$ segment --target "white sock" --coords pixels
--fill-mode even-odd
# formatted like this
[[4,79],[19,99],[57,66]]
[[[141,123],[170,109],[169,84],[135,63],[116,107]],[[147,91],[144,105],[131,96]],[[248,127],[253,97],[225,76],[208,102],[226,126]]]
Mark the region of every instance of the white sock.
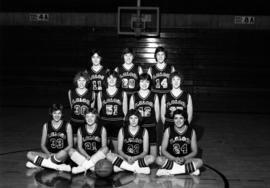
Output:
[[119,168],[119,167],[125,170],[126,170],[134,172],[134,169],[133,165],[130,164],[119,157],[116,157],[112,163],[113,163],[113,165]]
[[86,160],[87,162],[86,158],[77,151],[74,151],[70,157],[72,161],[74,161],[77,165],[81,166]]

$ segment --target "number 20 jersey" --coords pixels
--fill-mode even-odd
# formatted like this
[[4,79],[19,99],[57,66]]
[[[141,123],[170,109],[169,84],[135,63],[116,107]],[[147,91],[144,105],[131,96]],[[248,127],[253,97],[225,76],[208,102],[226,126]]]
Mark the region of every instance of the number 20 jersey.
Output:
[[67,127],[67,123],[66,121],[62,121],[62,123],[59,128],[55,129],[52,125],[51,121],[50,121],[46,123],[47,127],[47,135],[46,146],[49,152],[54,153],[56,153],[65,148],[68,146],[67,135],[67,130],[66,132]]
[[169,129],[169,137],[167,151],[172,155],[175,157],[183,157],[191,153],[191,141],[193,129],[192,128],[188,126],[188,127],[181,135],[180,133],[176,131],[174,126],[171,126],[167,129]]
[[72,106],[71,113],[71,120],[75,121],[76,122],[83,123],[84,121],[84,117],[86,112],[90,107],[90,105],[93,99],[92,92],[91,93],[88,89],[84,94],[80,95],[76,90],[71,90],[71,102]]

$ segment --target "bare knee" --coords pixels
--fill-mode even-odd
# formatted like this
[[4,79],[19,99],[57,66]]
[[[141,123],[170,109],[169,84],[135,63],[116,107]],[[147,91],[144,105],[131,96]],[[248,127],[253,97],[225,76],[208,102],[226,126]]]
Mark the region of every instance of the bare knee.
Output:
[[151,164],[155,162],[155,157],[152,155],[148,155],[144,157],[145,162],[147,165]]
[[73,148],[70,148],[68,151],[68,155],[70,156],[75,152],[77,151]]
[[161,156],[158,156],[155,161],[157,165],[162,166],[163,166],[166,161],[166,158]]
[[108,147],[107,146],[103,146],[105,147],[100,148],[101,153],[102,152],[106,155],[109,151]]
[[27,152],[27,156],[26,154],[28,160],[29,160],[33,161],[35,156],[33,152],[31,151]]
[[110,152],[108,153],[107,153],[106,157],[109,161],[113,162],[117,156],[117,154]]
[[198,168],[199,168],[203,166],[203,160],[198,158],[196,159],[194,159],[194,163],[197,169]]

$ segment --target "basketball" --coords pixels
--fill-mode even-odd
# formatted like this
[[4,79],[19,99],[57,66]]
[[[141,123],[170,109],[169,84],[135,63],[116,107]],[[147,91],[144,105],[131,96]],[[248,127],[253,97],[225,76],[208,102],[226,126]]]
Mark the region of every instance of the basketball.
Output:
[[95,172],[98,177],[102,177],[102,178],[110,176],[113,170],[113,166],[111,162],[106,159],[102,159],[98,161],[95,165]]

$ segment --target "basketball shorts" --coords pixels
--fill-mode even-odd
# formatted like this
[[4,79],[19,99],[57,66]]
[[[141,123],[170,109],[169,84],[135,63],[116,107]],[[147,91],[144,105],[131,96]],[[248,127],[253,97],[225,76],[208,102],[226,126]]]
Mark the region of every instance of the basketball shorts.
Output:
[[107,120],[103,120],[101,119],[100,121],[101,125],[105,127],[107,132],[107,136],[109,139],[116,140],[118,139],[118,135],[119,131],[123,126],[123,120],[111,121]]
[[73,135],[77,135],[77,132],[79,128],[85,125],[85,122],[83,121],[76,121],[72,119],[71,118],[70,123],[72,128],[73,134]]
[[143,127],[147,129],[149,137],[149,144],[152,145],[157,145],[157,133],[156,126],[153,126],[149,127]]

